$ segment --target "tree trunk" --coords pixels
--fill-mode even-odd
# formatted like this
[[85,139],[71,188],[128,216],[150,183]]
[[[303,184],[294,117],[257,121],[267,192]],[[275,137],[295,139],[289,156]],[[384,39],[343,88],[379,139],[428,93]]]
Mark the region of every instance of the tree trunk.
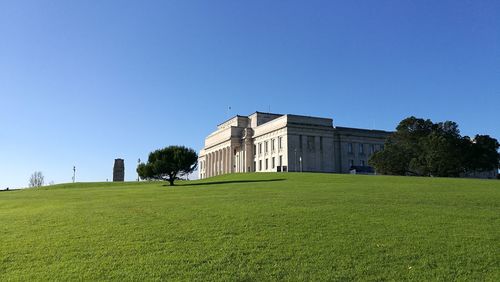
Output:
[[170,186],[174,186],[174,182],[175,178],[169,178],[169,181],[168,179]]

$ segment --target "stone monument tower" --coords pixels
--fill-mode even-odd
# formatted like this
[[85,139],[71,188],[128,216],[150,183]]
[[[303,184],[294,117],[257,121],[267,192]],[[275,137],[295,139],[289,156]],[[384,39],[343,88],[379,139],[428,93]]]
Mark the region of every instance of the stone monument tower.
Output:
[[124,160],[122,159],[115,159],[113,171],[113,182],[123,182],[124,180]]

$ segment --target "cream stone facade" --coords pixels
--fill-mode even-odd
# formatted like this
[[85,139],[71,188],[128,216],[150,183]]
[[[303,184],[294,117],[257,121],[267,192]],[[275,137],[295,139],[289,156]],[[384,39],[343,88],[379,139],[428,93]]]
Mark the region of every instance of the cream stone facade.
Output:
[[391,133],[384,131],[359,129],[333,126],[333,120],[328,118],[312,117],[288,114],[284,115],[269,113],[256,112],[249,116],[236,116],[219,125],[216,130],[205,139],[205,145],[199,155],[199,178],[201,179],[228,173],[261,172],[297,172],[301,171],[314,172],[348,173],[357,167],[366,168],[369,157],[376,151],[381,149],[386,138]]

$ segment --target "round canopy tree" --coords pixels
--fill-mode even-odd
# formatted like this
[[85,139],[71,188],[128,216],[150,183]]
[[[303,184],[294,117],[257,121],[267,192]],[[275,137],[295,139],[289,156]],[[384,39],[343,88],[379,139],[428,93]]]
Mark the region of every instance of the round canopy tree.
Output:
[[137,168],[137,172],[141,179],[154,179],[168,181],[172,187],[176,179],[193,172],[197,167],[198,154],[193,149],[182,146],[170,146],[163,149],[160,149],[150,153],[147,163],[140,163]]

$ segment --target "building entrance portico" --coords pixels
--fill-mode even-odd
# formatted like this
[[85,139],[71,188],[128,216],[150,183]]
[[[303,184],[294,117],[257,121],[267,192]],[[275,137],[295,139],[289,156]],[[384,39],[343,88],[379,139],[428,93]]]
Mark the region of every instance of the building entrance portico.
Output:
[[232,148],[229,143],[221,146],[217,146],[216,148],[212,148],[204,150],[203,155],[200,159],[200,169],[202,178],[211,177],[224,174],[231,173],[232,171]]

